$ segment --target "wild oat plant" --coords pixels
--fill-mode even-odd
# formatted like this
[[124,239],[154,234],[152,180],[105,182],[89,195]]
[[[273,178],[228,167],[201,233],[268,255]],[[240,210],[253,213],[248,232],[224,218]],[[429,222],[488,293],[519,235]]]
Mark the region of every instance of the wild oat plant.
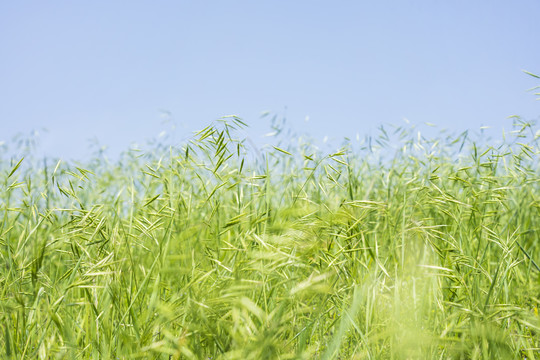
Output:
[[0,357],[6,359],[540,359],[540,320],[537,309],[540,301],[540,192],[538,159],[540,134],[535,125],[515,117],[513,130],[500,141],[476,141],[468,133],[429,140],[410,129],[396,128],[366,142],[346,141],[339,150],[325,153],[307,140],[276,140],[275,146],[257,150],[241,136],[244,123],[235,116],[216,121],[179,148],[156,145],[153,152],[128,151],[116,162],[99,155],[83,164],[32,158],[1,158],[0,163],[0,316],[1,320]]

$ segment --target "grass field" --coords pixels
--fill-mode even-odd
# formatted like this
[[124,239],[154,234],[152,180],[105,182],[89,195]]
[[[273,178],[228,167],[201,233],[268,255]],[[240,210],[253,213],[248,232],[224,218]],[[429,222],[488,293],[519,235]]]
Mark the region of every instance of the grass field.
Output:
[[[328,154],[307,142],[283,140],[257,152],[241,136],[242,120],[229,116],[202,130],[180,149],[156,145],[152,153],[127,152],[116,163],[99,156],[81,165],[33,158],[0,159],[0,271],[1,359],[526,359],[540,359],[540,241],[540,173],[538,161],[540,134],[537,127],[515,117],[513,131],[500,140],[483,144],[467,134],[430,140],[400,127],[360,146],[346,141],[341,149]],[[391,138],[396,137],[401,145],[394,147]]]

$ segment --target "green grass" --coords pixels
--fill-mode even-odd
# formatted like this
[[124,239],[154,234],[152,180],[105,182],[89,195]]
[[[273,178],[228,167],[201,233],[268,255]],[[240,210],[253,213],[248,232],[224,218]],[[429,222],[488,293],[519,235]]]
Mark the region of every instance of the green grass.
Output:
[[[540,301],[540,192],[538,159],[540,134],[535,126],[515,118],[514,131],[496,146],[481,145],[466,134],[428,140],[407,129],[398,128],[360,146],[348,141],[340,150],[326,154],[306,141],[280,142],[257,154],[239,135],[244,124],[236,117],[228,117],[203,130],[181,149],[158,147],[152,153],[126,152],[118,163],[99,156],[83,164],[26,159],[0,159],[0,320],[0,358],[8,359],[526,359],[540,358],[540,320],[537,309]],[[392,148],[392,136],[398,138],[401,146]]]

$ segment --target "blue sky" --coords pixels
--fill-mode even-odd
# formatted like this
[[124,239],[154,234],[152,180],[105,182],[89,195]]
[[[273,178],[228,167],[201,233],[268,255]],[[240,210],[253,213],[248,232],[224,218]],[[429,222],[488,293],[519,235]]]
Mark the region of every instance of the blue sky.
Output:
[[253,1],[2,1],[0,5],[0,140],[9,141],[18,133],[28,134],[33,130],[48,129],[40,136],[41,151],[50,156],[79,159],[89,154],[91,138],[108,147],[111,155],[128,148],[132,142],[141,143],[170,128],[170,123],[164,123],[163,111],[168,111],[176,125],[176,139],[180,141],[222,115],[237,114],[250,125],[248,133],[256,142],[263,142],[270,122],[259,115],[265,110],[288,118],[289,125],[299,133],[308,133],[316,139],[372,134],[383,123],[402,124],[405,117],[415,124],[427,122],[455,131],[490,126],[496,131],[509,126],[508,116],[517,114],[527,119],[536,119],[540,113],[540,103],[526,90],[538,84],[534,79],[522,73],[522,69],[540,74],[540,51],[538,33],[539,0],[497,1],[426,0],[422,1]]

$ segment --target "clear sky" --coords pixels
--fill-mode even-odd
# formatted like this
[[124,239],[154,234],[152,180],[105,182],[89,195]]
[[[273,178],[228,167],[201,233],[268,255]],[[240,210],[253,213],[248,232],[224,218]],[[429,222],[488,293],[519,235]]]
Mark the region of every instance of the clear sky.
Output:
[[41,136],[41,148],[47,155],[81,159],[89,153],[91,138],[108,147],[112,155],[129,147],[132,142],[143,143],[171,126],[164,123],[163,111],[168,111],[176,124],[177,139],[183,139],[222,115],[237,114],[250,124],[249,135],[259,142],[268,130],[268,120],[259,118],[262,111],[286,116],[291,127],[300,132],[307,132],[317,139],[328,136],[332,139],[374,133],[378,125],[385,123],[401,124],[404,117],[417,124],[428,122],[456,131],[488,125],[496,129],[509,128],[508,116],[516,114],[535,120],[540,114],[540,102],[526,90],[538,84],[534,79],[522,73],[522,69],[540,74],[539,0],[497,1],[490,0],[358,1],[273,0],[187,1],[1,1],[0,6],[0,140],[8,141],[18,134],[47,128]]

